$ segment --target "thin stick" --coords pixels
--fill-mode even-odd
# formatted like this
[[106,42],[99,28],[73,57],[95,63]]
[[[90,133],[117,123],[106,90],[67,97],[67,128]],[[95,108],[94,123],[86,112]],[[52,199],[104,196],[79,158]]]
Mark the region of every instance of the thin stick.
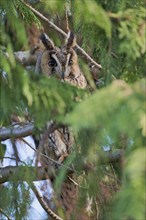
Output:
[[[40,156],[41,155],[46,158],[48,159],[59,166],[61,166],[67,169],[68,170],[69,170],[73,172],[74,172],[76,171],[72,169],[72,168],[65,165],[59,162],[44,154],[40,152]],[[30,145],[32,144],[30,144],[23,138],[20,139],[26,144],[33,150],[36,152],[38,151],[35,149],[35,148]]]
[[8,220],[12,220],[11,219],[3,210],[3,209],[0,208],[0,212],[5,216],[6,216]]
[[[28,4],[24,2],[23,2],[25,5],[27,7],[32,11],[39,17],[43,20],[47,22],[50,26],[50,27],[54,29],[58,32],[60,33],[65,37],[67,37],[67,34],[61,29],[48,19],[42,14],[38,11]],[[102,66],[93,60],[78,44],[76,44],[76,47],[87,59],[88,60],[100,69],[102,69]]]
[[66,29],[68,33],[70,31],[68,17],[68,8],[67,1],[65,6],[65,10],[66,24]]
[[35,195],[41,205],[48,214],[54,219],[59,220],[64,220],[60,217],[50,209],[46,203],[43,198],[40,194],[33,182],[30,184],[29,184]]
[[[15,160],[16,162],[16,158],[10,157],[2,157],[4,158],[0,157],[0,159],[8,159]],[[20,162],[26,165],[27,165],[24,161],[18,160],[18,162]]]

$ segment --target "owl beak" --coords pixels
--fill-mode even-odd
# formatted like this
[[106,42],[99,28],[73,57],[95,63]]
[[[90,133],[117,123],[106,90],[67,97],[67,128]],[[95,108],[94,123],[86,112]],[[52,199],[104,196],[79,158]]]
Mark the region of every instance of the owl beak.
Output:
[[62,66],[61,71],[61,78],[64,79],[65,77],[65,66]]
[[61,77],[63,79],[64,79],[64,75],[65,77],[64,72],[62,72]]

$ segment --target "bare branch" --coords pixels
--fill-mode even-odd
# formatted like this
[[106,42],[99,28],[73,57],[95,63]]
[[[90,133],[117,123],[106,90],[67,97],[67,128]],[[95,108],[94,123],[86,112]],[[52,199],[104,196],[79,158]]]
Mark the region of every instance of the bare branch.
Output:
[[[32,11],[39,17],[43,20],[47,22],[51,28],[55,29],[56,31],[60,33],[65,37],[67,37],[67,35],[63,30],[56,26],[53,22],[49,21],[49,19],[48,19],[42,14],[35,9],[31,6],[26,3],[22,2]],[[102,66],[93,60],[78,44],[76,44],[76,48],[82,53],[85,58],[86,56],[87,61],[88,59],[89,61],[100,69],[102,69]]]
[[[8,157],[0,157],[0,159],[4,159],[15,160],[16,162],[16,158],[10,157],[6,156]],[[19,159],[18,162],[23,163],[21,164],[27,165],[25,162]]]
[[49,215],[54,219],[57,220],[64,220],[56,214],[51,210],[43,199],[43,198],[40,194],[36,187],[32,182],[31,184],[29,184],[35,195],[41,205],[48,214]]
[[46,179],[46,175],[51,179],[53,180],[55,176],[55,172],[53,167],[48,168],[44,167],[37,167],[37,170],[35,167],[21,166],[5,166],[7,167],[0,168],[0,184],[10,181],[15,181],[13,182],[22,181],[28,181],[30,178],[32,181],[39,180],[44,180]]
[[112,163],[119,162],[119,159],[120,161],[122,157],[124,152],[123,151],[122,149],[116,149],[116,150],[109,152],[103,152],[103,154],[99,155],[99,163],[101,164],[108,163]]
[[0,141],[3,141],[10,138],[16,138],[25,137],[33,134],[34,130],[34,124],[30,123],[28,124],[26,124],[22,126],[22,124],[20,127],[20,125],[16,127],[13,126],[9,127],[5,128],[7,127],[1,127],[0,130]]
[[[102,152],[99,154],[98,152],[97,159],[98,165],[113,164],[121,161],[123,157],[124,153],[122,149],[117,149],[111,152]],[[83,163],[83,170],[87,172],[88,172],[94,169],[94,165],[93,164],[88,162],[89,161],[87,161]]]
[[[10,127],[0,127],[0,141],[2,141],[12,138],[19,138],[28,136],[34,134],[35,130],[35,127],[33,123],[25,123],[27,124],[21,123],[23,124],[17,124],[17,128],[15,125],[8,126]],[[57,124],[53,122],[47,124],[47,129],[46,127],[48,134],[53,132],[55,130],[59,128],[61,128],[65,126],[62,124]]]
[[[37,167],[17,166],[8,166],[0,169],[0,184],[10,181],[10,180],[15,181],[28,181],[28,178],[32,177],[31,178],[32,181],[39,180],[43,180],[47,178],[47,176],[53,181],[55,178],[55,171],[53,166],[47,167]],[[109,153],[104,153],[102,156],[98,157],[98,163],[99,165],[113,163],[118,162],[122,159],[123,153],[123,151],[121,150],[116,150],[115,152]],[[93,165],[88,163],[89,162],[84,162],[83,166],[83,170],[87,172],[91,171],[95,168],[94,167]],[[73,173],[74,171],[75,173],[78,168],[77,165],[73,165],[75,166],[75,170],[71,169],[72,168],[68,169],[67,174]],[[66,166],[64,165],[62,164],[62,166]],[[68,168],[70,167],[66,167],[64,168]]]
[[[40,155],[46,158],[51,161],[59,167],[60,166],[61,166],[67,169],[68,170],[73,171],[73,169],[68,166],[65,165],[58,161],[57,161],[50,157],[40,152]],[[22,141],[26,144],[33,150],[36,152],[38,151],[33,147],[32,148],[31,144],[28,143],[25,139],[21,138]],[[41,147],[44,145],[39,146]],[[48,135],[48,130],[47,133]]]
[[12,220],[11,219],[3,210],[3,209],[0,208],[0,212],[5,216],[6,216],[8,220]]

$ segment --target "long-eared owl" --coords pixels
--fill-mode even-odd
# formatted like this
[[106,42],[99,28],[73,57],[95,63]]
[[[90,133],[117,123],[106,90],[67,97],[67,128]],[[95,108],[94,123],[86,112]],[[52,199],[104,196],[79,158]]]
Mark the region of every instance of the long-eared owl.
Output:
[[[87,88],[87,83],[86,79],[84,75],[81,71],[78,64],[78,58],[76,53],[74,49],[76,42],[74,34],[71,32],[69,32],[66,40],[65,45],[60,48],[56,47],[51,39],[44,33],[40,37],[41,42],[42,46],[42,50],[38,54],[35,70],[36,68],[36,72],[40,72],[50,77],[55,75],[61,80],[69,83],[83,89]],[[40,152],[57,161],[62,162],[66,156],[71,153],[70,152],[74,144],[74,137],[70,127],[64,126],[54,130],[50,133],[45,131],[42,135],[42,141],[40,141],[39,154]],[[62,185],[60,197],[61,204],[66,211],[66,219],[70,219],[70,215],[75,208],[76,204],[76,200],[77,188],[75,184],[70,179],[66,179]],[[49,165],[51,162],[46,158],[39,156],[39,160],[42,165]],[[50,124],[54,122],[48,122],[46,127],[50,125]]]

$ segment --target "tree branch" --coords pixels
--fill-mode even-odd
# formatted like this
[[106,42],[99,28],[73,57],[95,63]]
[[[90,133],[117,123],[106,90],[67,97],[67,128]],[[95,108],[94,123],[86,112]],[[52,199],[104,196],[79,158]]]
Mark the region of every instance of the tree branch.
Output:
[[46,175],[51,179],[53,180],[55,176],[55,172],[53,168],[53,167],[48,168],[44,167],[37,167],[19,166],[5,166],[7,167],[0,168],[0,184],[10,181],[15,181],[13,182],[22,181],[30,181],[31,178],[31,181],[44,180],[47,178]]
[[[12,125],[9,127],[0,127],[0,141],[2,141],[12,138],[19,138],[28,136],[34,134],[35,130],[35,127],[33,123],[29,123],[25,124],[24,123],[20,124],[17,124],[17,128],[16,125]],[[53,132],[55,130],[61,128],[62,128],[66,125],[64,125],[60,123],[61,124],[56,124],[56,123],[52,121],[48,123],[47,122],[47,127],[46,127],[48,134]]]
[[0,208],[0,213],[1,213],[5,216],[6,216],[8,220],[11,220],[11,218],[3,211],[4,210]]
[[104,164],[108,163],[106,164],[110,163],[114,163],[119,162],[120,159],[121,161],[124,152],[123,151],[122,149],[116,149],[116,150],[109,152],[111,151],[105,152],[104,152],[100,155],[98,156],[99,160],[99,164],[103,164],[106,163]]
[[[47,22],[51,28],[55,29],[56,31],[60,33],[65,37],[67,37],[67,35],[63,30],[56,26],[53,22],[49,21],[49,19],[48,19],[42,14],[35,9],[31,6],[26,3],[22,2],[32,11],[39,17],[43,20]],[[100,69],[102,69],[102,66],[93,60],[78,44],[76,44],[76,48],[83,54],[83,56],[93,64],[99,68]]]
[[[73,171],[73,169],[69,167],[58,161],[57,161],[50,157],[40,152],[40,155],[44,157],[45,158],[46,158],[51,161],[59,167],[60,166],[61,166],[71,171]],[[28,143],[25,139],[21,138],[22,141],[26,144],[32,149],[36,152],[38,151]],[[41,149],[44,145],[45,144],[40,144]],[[48,135],[48,130],[47,133]]]
[[[40,180],[45,180],[47,177],[53,181],[54,181],[55,177],[55,171],[53,166],[47,167],[37,167],[17,166],[8,166],[6,167],[0,168],[0,184],[10,181],[30,181],[29,178],[31,178],[31,181]],[[99,165],[113,163],[118,162],[122,159],[123,153],[123,151],[121,150],[116,150],[115,152],[109,153],[103,153],[101,157],[100,155],[98,158],[98,163]],[[87,172],[88,172],[94,169],[93,165],[89,164],[88,162],[84,162],[83,166],[83,170]],[[73,165],[75,166],[75,170],[73,172],[73,169],[68,169],[67,173],[69,174],[74,172],[78,169],[77,165]]]
[[9,127],[5,128],[7,127],[1,127],[0,130],[0,141],[3,141],[10,138],[16,138],[25,137],[33,134],[34,130],[34,124],[30,123],[28,124],[26,124],[22,126],[23,125],[17,125],[17,127],[12,126],[8,128]]
[[[47,205],[38,191],[36,187],[33,183],[32,181],[37,180],[41,180],[49,178],[54,178],[54,170],[52,169],[48,170],[48,169],[42,167],[38,167],[37,170],[33,167],[29,167],[19,166],[21,167],[15,166],[9,166],[2,168],[0,171],[0,184],[11,180],[14,181],[27,181],[37,198],[41,205],[48,214],[52,217],[57,220],[64,220],[61,218],[52,211]],[[0,209],[0,212],[4,214],[9,219],[7,215]],[[30,178],[31,176],[31,180],[30,182]]]
[[[104,152],[104,151],[100,153],[98,153],[97,157],[97,161],[98,165],[112,164],[120,162],[122,160],[124,153],[122,149],[117,149],[112,152]],[[88,172],[94,169],[96,167],[93,165],[94,164],[87,161],[83,163],[83,170],[86,172]],[[76,166],[75,169],[77,168]]]
[[43,198],[40,194],[36,187],[33,183],[29,183],[30,186],[39,202],[44,209],[48,214],[49,215],[54,219],[59,220],[64,220],[56,214],[51,210],[43,199]]

